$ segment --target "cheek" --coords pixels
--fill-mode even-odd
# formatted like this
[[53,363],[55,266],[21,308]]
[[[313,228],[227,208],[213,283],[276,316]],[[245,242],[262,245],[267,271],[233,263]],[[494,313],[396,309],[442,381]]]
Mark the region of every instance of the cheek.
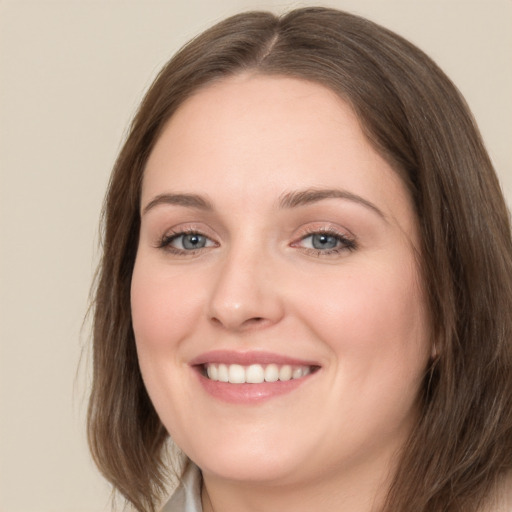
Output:
[[197,314],[198,304],[197,294],[186,292],[194,288],[194,284],[182,276],[166,275],[165,273],[156,271],[157,265],[137,260],[133,272],[131,286],[131,306],[132,320],[136,339],[139,344],[150,344],[156,347],[160,344],[167,344],[173,340],[179,339],[186,326],[193,321]]
[[348,371],[367,376],[380,371],[385,378],[392,377],[389,372],[406,374],[422,371],[426,363],[425,356],[428,352],[428,330],[425,311],[425,302],[419,285],[415,265],[406,261],[403,265],[370,265],[366,267],[362,266],[352,272],[348,270],[322,288],[322,292],[303,294],[314,298],[303,305],[311,328],[315,330],[319,338],[324,339],[335,354],[339,364],[346,366]]
[[197,293],[193,293],[195,287],[188,277],[179,274],[162,271],[161,265],[149,258],[140,257],[136,262],[133,272],[131,286],[131,314],[139,364],[146,388],[157,411],[166,426],[173,425],[180,416],[178,412],[181,403],[179,397],[187,403],[191,403],[192,398],[182,371],[186,364],[180,351],[181,344],[197,322],[199,307]]
[[415,268],[411,265],[396,267],[372,267],[351,276],[345,275],[341,285],[326,287],[329,293],[323,293],[321,302],[311,301],[306,309],[310,329],[330,347],[332,358],[328,370],[331,393],[327,395],[326,407],[331,411],[334,429],[341,429],[349,417],[351,427],[346,435],[353,445],[395,436],[401,428],[407,429],[415,416],[416,406],[429,356],[429,338],[423,297],[417,281]]

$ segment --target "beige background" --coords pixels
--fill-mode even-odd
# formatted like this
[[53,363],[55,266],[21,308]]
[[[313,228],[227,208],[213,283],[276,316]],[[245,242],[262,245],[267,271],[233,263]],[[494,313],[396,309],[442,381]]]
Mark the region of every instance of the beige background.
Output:
[[[307,2],[231,0],[141,1],[106,0],[102,1],[0,1],[0,428],[0,512],[98,512],[108,509],[108,487],[101,481],[88,457],[83,428],[88,367],[76,374],[81,350],[88,340],[88,327],[81,329],[88,302],[88,291],[97,255],[97,222],[108,175],[131,115],[155,73],[174,51],[190,37],[225,16],[249,8],[271,9],[279,12]],[[479,123],[510,203],[512,198],[512,60],[512,0],[482,0],[343,0],[322,2],[362,14],[406,36],[430,54],[445,69],[465,95]]]

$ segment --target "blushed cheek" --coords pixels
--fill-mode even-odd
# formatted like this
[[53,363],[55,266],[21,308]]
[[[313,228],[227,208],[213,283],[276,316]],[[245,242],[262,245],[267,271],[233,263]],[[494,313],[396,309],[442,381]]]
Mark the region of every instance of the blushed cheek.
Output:
[[380,358],[393,359],[399,364],[410,364],[409,358],[421,359],[418,363],[423,364],[423,353],[428,352],[427,341],[427,327],[424,301],[417,282],[415,270],[406,266],[395,270],[378,273],[359,274],[355,277],[348,277],[335,284],[325,288],[330,293],[323,293],[321,301],[317,300],[307,305],[308,316],[320,338],[330,340],[329,344],[341,359],[349,355],[360,361],[363,367]]
[[134,272],[131,289],[131,306],[132,320],[135,337],[138,347],[146,345],[158,345],[162,337],[162,324],[164,320],[162,317],[162,301],[158,299],[159,295],[155,293],[150,284],[142,279],[137,279],[137,274]]
[[131,308],[133,327],[139,356],[143,352],[157,355],[169,355],[192,330],[197,323],[201,307],[202,296],[194,279],[182,272],[181,275],[172,274],[151,261],[140,261],[134,268],[131,286]]
[[177,304],[167,288],[162,285],[162,280],[155,276],[142,265],[136,265],[132,276],[131,291],[131,308],[133,327],[138,350],[142,349],[158,350],[168,344],[173,330],[169,329],[175,322]]

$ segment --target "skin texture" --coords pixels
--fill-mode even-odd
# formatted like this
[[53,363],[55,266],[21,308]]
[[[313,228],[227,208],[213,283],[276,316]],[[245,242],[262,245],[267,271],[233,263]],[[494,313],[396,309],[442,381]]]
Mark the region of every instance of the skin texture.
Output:
[[[132,282],[132,316],[141,370],[148,392],[161,419],[174,440],[202,470],[206,489],[205,509],[230,510],[303,511],[322,504],[322,510],[368,511],[381,500],[397,453],[414,424],[418,392],[431,353],[427,314],[419,276],[417,224],[407,190],[391,167],[368,143],[351,108],[329,90],[317,84],[290,78],[244,74],[207,86],[185,102],[170,120],[147,161],[142,190],[140,238]],[[206,392],[191,361],[208,351],[221,349],[239,353],[268,352],[316,363],[320,368],[292,392],[249,404],[226,403]],[[340,190],[345,197],[327,197],[291,207],[282,200],[295,191]],[[153,203],[161,194],[195,194],[209,202],[210,210],[191,204]],[[314,249],[312,234],[325,231],[340,238],[334,250]],[[208,240],[201,250],[184,250],[182,231],[202,234]]]

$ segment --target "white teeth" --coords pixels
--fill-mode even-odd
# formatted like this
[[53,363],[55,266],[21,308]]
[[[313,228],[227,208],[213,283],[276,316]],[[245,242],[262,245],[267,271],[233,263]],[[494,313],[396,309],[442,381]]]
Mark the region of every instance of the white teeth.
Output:
[[210,379],[213,380],[217,381],[218,379],[218,367],[215,365],[209,365],[207,369],[207,374]]
[[269,364],[265,369],[265,381],[268,382],[276,382],[279,378],[279,369],[277,365],[275,364]]
[[247,383],[260,383],[264,382],[265,378],[265,372],[262,366],[258,364],[253,364],[246,369],[246,374],[245,379]]
[[303,373],[303,367],[297,367],[293,369],[292,374],[292,378],[295,379],[302,377]]
[[287,381],[303,377],[311,373],[311,366],[300,366],[269,364],[267,365],[254,364],[247,366],[236,364],[227,365],[222,363],[218,364],[205,364],[206,374],[210,380],[235,384],[249,383],[256,384],[266,382]]
[[229,380],[228,367],[224,364],[219,364],[218,367],[218,381],[223,382],[228,382]]
[[236,364],[233,364],[228,367],[228,371],[229,381],[230,383],[234,383],[236,384],[245,382],[245,372],[244,368],[240,365]]
[[282,381],[287,381],[291,379],[292,377],[292,367],[289,365],[285,365],[280,368],[279,373],[279,380]]

